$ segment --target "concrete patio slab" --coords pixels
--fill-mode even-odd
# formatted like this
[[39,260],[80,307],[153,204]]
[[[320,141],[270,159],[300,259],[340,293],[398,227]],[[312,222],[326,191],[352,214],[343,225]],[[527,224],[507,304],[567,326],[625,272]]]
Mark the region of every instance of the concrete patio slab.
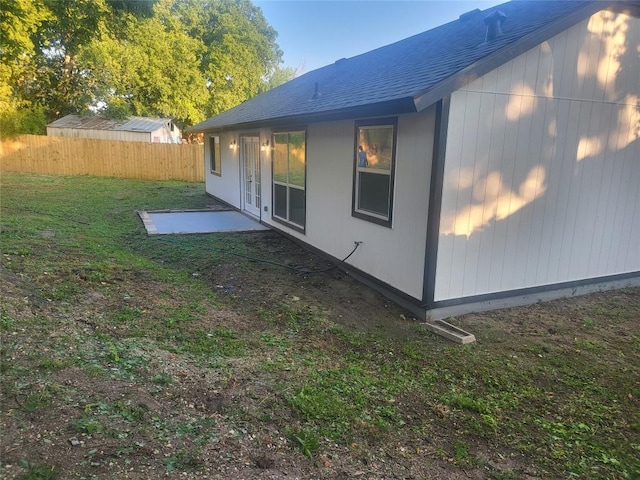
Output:
[[270,230],[253,218],[236,211],[229,210],[225,211],[206,210],[208,211],[142,211],[138,212],[149,235],[182,234],[229,232],[242,232]]

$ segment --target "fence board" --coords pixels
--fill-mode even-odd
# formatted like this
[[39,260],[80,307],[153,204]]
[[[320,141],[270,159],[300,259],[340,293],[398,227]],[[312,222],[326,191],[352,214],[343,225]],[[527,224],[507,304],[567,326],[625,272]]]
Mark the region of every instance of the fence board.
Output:
[[31,135],[23,135],[13,139],[3,140],[0,144],[0,168],[4,171],[15,171],[44,174],[65,175],[87,175],[152,180],[179,180],[193,182],[204,182],[204,150],[202,145],[178,144],[162,144],[64,137],[55,137]]

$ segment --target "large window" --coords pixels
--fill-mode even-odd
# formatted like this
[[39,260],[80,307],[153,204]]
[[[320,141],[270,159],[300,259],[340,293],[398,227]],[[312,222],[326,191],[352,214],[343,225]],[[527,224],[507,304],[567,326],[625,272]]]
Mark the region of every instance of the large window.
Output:
[[306,153],[305,130],[273,133],[273,215],[275,219],[299,228],[304,229],[306,218],[306,196],[305,192],[306,178]]
[[209,136],[209,149],[210,171],[211,173],[217,175],[221,175],[221,169],[220,146],[220,140],[218,136]]
[[356,122],[354,166],[353,216],[391,227],[392,222],[392,209],[397,121],[393,118]]

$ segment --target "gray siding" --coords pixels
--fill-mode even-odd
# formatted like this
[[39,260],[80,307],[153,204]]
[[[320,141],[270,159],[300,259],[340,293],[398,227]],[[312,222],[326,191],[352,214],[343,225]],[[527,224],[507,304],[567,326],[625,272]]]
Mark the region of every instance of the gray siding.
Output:
[[351,216],[353,180],[354,121],[315,124],[310,126],[308,133],[307,196],[307,232],[301,239],[338,258],[343,258],[352,250],[355,240],[364,242],[348,263],[368,274],[415,298],[421,298],[422,294],[428,199],[434,128],[434,109],[421,114],[401,116],[398,120],[398,132],[393,210],[393,226],[389,228],[356,218]]
[[585,279],[640,270],[640,60],[637,49],[640,44],[640,20],[623,14],[601,12],[474,81],[452,95],[447,144],[435,292],[435,301]]
[[[270,152],[261,152],[262,201],[261,220],[336,258],[345,258],[354,247],[354,241],[363,241],[357,252],[348,260],[349,264],[405,293],[418,299],[422,297],[424,270],[427,215],[435,119],[435,109],[431,108],[423,113],[399,116],[398,129],[392,229],[351,216],[352,201],[355,125],[354,120],[311,124],[307,126],[306,217],[306,228],[304,234],[271,219],[272,202],[271,161]],[[222,156],[222,176],[210,175],[207,165],[206,190],[210,193],[241,209],[238,153],[233,153],[228,147],[230,139],[239,137],[239,132],[221,134]],[[270,139],[270,130],[261,129],[260,142]],[[208,142],[205,142],[205,158],[208,158]]]
[[[239,209],[241,209],[240,172],[239,158],[240,160],[239,135],[236,133],[224,133],[220,134],[206,134],[204,143],[205,183],[206,192]],[[220,167],[221,173],[219,176],[211,173],[210,164],[210,147],[209,136],[218,136],[220,139],[220,144],[221,162]],[[235,150],[228,147],[232,141],[236,142]]]

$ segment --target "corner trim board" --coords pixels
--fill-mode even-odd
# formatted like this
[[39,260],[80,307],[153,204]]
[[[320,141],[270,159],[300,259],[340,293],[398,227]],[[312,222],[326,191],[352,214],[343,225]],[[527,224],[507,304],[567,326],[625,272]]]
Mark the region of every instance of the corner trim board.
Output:
[[437,259],[442,200],[443,184],[450,105],[450,95],[436,103],[436,113],[434,139],[428,208],[427,231],[425,250],[425,261],[423,283],[423,304],[430,305],[434,303]]

